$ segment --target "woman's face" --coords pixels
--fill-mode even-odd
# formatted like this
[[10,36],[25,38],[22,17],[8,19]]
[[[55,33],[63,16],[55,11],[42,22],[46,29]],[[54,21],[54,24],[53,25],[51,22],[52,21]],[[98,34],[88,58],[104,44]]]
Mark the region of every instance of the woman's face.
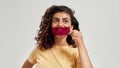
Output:
[[72,31],[73,27],[71,21],[70,15],[64,12],[58,12],[54,14],[52,18],[52,28],[57,27],[69,27],[70,29],[70,33]]

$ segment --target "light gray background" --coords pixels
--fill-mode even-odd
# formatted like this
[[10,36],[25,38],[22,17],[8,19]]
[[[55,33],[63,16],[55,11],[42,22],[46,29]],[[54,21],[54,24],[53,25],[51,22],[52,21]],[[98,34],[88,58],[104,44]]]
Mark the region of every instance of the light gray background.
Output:
[[66,5],[74,10],[76,13],[75,15],[78,20],[80,23],[80,27],[81,31],[83,34],[86,46],[87,49],[92,62],[94,66],[94,68],[120,68],[120,56],[119,52],[120,46],[120,26],[119,28],[120,22],[120,0],[0,0],[0,68],[21,68],[21,66],[25,60],[28,56],[31,51],[35,46],[36,41],[34,39],[35,35],[36,36],[39,25],[40,20],[42,15],[43,15],[45,10],[52,5]]

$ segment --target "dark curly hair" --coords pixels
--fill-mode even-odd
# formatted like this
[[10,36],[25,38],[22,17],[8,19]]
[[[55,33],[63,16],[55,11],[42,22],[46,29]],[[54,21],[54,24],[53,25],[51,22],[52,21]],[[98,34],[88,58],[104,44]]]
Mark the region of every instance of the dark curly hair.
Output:
[[[52,33],[51,28],[52,18],[55,13],[60,12],[64,12],[70,15],[73,28],[74,29],[78,30],[79,31],[80,31],[79,26],[79,24],[74,15],[75,12],[71,10],[71,9],[66,6],[61,5],[63,6],[52,5],[54,6],[49,7],[46,11],[44,15],[42,17],[40,27],[39,25],[38,36],[34,38],[36,39],[38,45],[39,45],[40,48],[45,50],[46,49],[52,48],[54,43],[54,37]],[[72,45],[74,48],[75,44],[74,46],[74,41],[73,41],[71,36],[69,35],[68,35],[66,40],[68,44]]]

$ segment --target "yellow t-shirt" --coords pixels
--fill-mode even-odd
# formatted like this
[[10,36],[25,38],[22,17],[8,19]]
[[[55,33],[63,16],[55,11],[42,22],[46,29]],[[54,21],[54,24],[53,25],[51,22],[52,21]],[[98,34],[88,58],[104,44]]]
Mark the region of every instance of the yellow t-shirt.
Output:
[[33,49],[33,50],[28,58],[28,61],[33,64],[36,64],[36,68],[80,68],[80,63],[79,59],[78,52],[77,48],[74,48],[70,46],[55,46],[50,49],[45,50],[41,50],[37,47]]

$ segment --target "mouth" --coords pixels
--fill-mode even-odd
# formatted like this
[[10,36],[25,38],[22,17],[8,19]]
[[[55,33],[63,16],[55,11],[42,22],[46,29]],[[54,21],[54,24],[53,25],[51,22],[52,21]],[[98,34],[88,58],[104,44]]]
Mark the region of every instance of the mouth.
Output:
[[64,35],[68,35],[70,32],[70,27],[53,27],[52,29],[52,33],[55,35],[60,35],[58,36]]

